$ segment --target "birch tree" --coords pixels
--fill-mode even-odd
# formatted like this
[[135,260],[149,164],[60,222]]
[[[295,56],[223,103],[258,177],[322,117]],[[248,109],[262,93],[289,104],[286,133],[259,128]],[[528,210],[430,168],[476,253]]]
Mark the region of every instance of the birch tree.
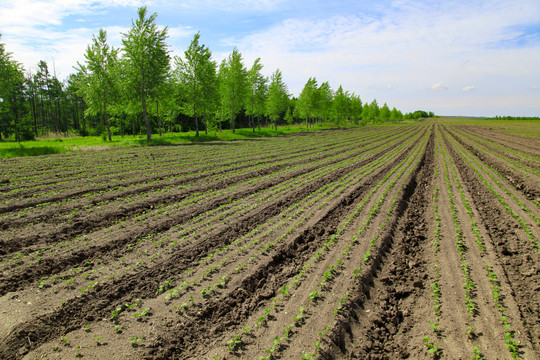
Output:
[[274,122],[275,129],[277,130],[277,120],[280,114],[284,112],[288,108],[289,97],[287,87],[283,81],[281,72],[278,68],[271,76],[271,82],[269,86],[267,102],[267,113],[272,121]]
[[113,140],[112,139],[109,118],[110,107],[114,102],[117,97],[117,83],[116,75],[118,64],[118,50],[111,47],[107,44],[107,35],[105,30],[100,29],[98,37],[93,37],[92,44],[88,46],[85,55],[86,60],[84,65],[79,64],[80,72],[82,76],[79,80],[79,90],[83,97],[87,105],[86,114],[98,116],[102,114],[104,124],[107,130],[109,142]]
[[267,89],[267,80],[261,73],[263,66],[260,62],[260,58],[257,58],[254,63],[251,69],[247,73],[247,82],[249,90],[249,93],[247,97],[246,109],[246,113],[250,116],[250,120],[253,131],[255,134],[255,123],[254,119],[255,115],[260,113],[264,104],[265,97]]
[[236,47],[233,51],[222,65],[220,69],[221,89],[222,106],[230,108],[230,113],[231,127],[234,134],[235,131],[235,117],[242,107],[246,96],[247,88],[247,72],[242,62],[242,56]]
[[[211,53],[209,49],[203,45],[199,44],[200,33],[196,33],[189,47],[184,53],[185,59],[176,57],[175,61],[177,66],[176,77],[184,89],[187,101],[183,109],[185,114],[194,117],[196,129],[196,136],[199,137],[199,130],[198,113],[206,114],[205,109],[212,100],[214,96],[216,83],[216,66],[215,62],[211,60]],[[205,123],[206,131],[208,127]]]
[[147,140],[151,141],[151,129],[148,117],[147,104],[148,99],[156,96],[162,84],[166,81],[170,68],[169,59],[170,61],[169,51],[165,41],[167,37],[168,28],[159,29],[156,24],[157,13],[147,17],[147,8],[144,6],[138,9],[138,19],[133,22],[129,32],[123,35],[122,44],[123,42],[126,64],[125,69],[128,84],[131,92],[140,102],[147,132]]

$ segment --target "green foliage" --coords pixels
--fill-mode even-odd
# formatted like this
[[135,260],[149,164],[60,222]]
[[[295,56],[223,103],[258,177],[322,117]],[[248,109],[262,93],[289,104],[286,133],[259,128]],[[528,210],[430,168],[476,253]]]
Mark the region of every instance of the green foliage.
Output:
[[168,28],[158,29],[156,22],[157,14],[155,13],[147,18],[147,9],[145,6],[138,9],[138,19],[134,22],[132,22],[132,26],[122,40],[124,55],[124,71],[128,88],[129,94],[140,101],[147,132],[147,141],[151,141],[151,131],[148,117],[147,104],[147,100],[157,95],[160,88],[166,80],[168,75],[170,66],[169,61],[169,52],[165,40],[167,37]]
[[288,106],[289,97],[287,87],[283,81],[281,72],[278,68],[271,76],[271,82],[269,87],[267,100],[266,104],[267,114],[274,123],[277,131],[277,121],[281,113],[285,112]]
[[311,118],[313,114],[318,106],[319,102],[319,97],[322,93],[318,91],[317,85],[317,81],[314,77],[312,78],[310,77],[304,87],[297,101],[295,110],[297,110],[299,117],[306,120],[306,126],[309,126]]
[[211,53],[209,49],[203,45],[199,44],[200,33],[196,33],[189,47],[184,53],[185,60],[179,57],[175,57],[176,67],[174,74],[180,90],[182,91],[185,98],[185,102],[182,106],[182,112],[187,115],[195,117],[196,136],[199,137],[199,132],[198,113],[210,112],[216,103],[217,89],[217,84],[216,63],[211,58]]
[[[261,131],[261,116],[271,120],[276,128],[288,109],[291,109],[285,120],[291,126],[296,116],[305,119],[308,126],[325,123],[330,117],[338,124],[366,122],[376,114],[366,109],[359,97],[346,91],[342,87],[334,94],[327,81],[318,85],[315,77],[310,77],[298,99],[290,100],[286,85],[279,70],[272,74],[272,87],[266,77],[261,74],[262,66],[260,58],[256,59],[249,71],[245,70],[240,52],[236,49],[222,63],[217,70],[209,49],[200,43],[200,33],[196,34],[182,59],[176,57],[176,70],[171,75],[169,49],[166,43],[168,29],[156,26],[157,13],[149,14],[145,6],[139,8],[130,28],[123,36],[121,49],[116,49],[107,44],[107,33],[102,29],[94,35],[84,54],[85,60],[65,82],[60,81],[44,60],[39,61],[36,74],[24,73],[22,65],[13,60],[4,43],[0,43],[0,135],[0,142],[5,140],[22,142],[50,134],[67,136],[71,132],[86,136],[100,136],[112,143],[112,135],[141,135],[146,128],[146,143],[151,144],[164,144],[163,140],[151,141],[152,132],[164,132],[195,130],[196,139],[203,124],[205,128],[205,142],[219,130],[224,122],[230,122],[231,129],[235,134],[238,121],[245,121],[244,117],[236,119],[244,110],[254,134],[257,125]],[[12,156],[55,153],[61,150],[44,149],[40,150],[12,151],[4,156]],[[383,106],[384,121],[398,121],[402,115],[397,111],[391,111],[389,117]]]
[[247,73],[247,82],[249,90],[249,94],[246,98],[246,114],[250,116],[251,126],[255,133],[255,124],[254,117],[259,116],[264,114],[265,104],[268,88],[267,84],[268,80],[260,72],[264,66],[260,62],[260,58],[257,58],[252,67]]
[[88,46],[85,55],[85,65],[79,64],[79,70],[80,74],[76,81],[78,81],[79,93],[84,99],[88,106],[85,112],[86,115],[103,116],[103,121],[106,128],[109,141],[112,141],[110,125],[108,119],[110,108],[118,97],[117,81],[118,69],[118,50],[110,47],[107,43],[107,35],[105,30],[100,29],[98,37],[93,37],[92,44]]
[[248,85],[247,72],[242,61],[242,55],[235,47],[232,52],[226,60],[225,58],[220,66],[219,76],[222,110],[230,109],[230,118],[232,131],[235,132],[235,117],[242,107],[244,103],[247,93],[247,83]]

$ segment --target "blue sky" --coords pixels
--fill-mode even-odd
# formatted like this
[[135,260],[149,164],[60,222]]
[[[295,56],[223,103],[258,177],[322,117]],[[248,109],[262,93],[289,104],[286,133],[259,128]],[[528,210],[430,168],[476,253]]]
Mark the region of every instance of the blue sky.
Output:
[[63,78],[72,73],[77,61],[84,61],[84,50],[101,27],[107,30],[110,44],[121,47],[122,33],[127,32],[139,6],[146,5],[150,13],[157,12],[157,24],[170,28],[168,41],[172,55],[182,55],[196,32],[201,31],[201,41],[209,47],[215,60],[221,61],[236,46],[243,55],[245,65],[249,68],[257,57],[261,58],[266,76],[279,67],[292,95],[297,95],[310,76],[314,76],[320,82],[328,81],[335,90],[340,85],[370,103],[375,97],[380,105],[385,102],[406,112],[422,109],[445,115],[493,116],[498,115],[540,116],[540,0],[436,1],[395,1],[253,0],[228,1],[224,0],[145,1],[137,0],[0,0],[0,32],[9,52],[30,71],[35,72],[39,59],[46,60],[52,72],[53,60],[59,77]]

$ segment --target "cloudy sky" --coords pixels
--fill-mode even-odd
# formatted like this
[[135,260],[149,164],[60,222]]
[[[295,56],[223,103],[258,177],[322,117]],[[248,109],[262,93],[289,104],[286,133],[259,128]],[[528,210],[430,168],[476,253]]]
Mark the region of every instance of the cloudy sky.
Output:
[[540,1],[536,0],[390,1],[343,0],[339,1],[319,0],[150,0],[0,0],[0,32],[9,52],[29,70],[34,72],[39,59],[46,60],[52,72],[53,62],[60,79],[74,72],[73,66],[84,59],[84,51],[100,27],[107,30],[110,44],[121,48],[122,33],[127,33],[140,5],[146,5],[150,13],[158,13],[157,23],[169,29],[168,43],[173,55],[181,55],[197,31],[201,31],[201,41],[209,47],[215,60],[221,61],[236,46],[243,55],[245,64],[249,68],[257,57],[261,58],[265,74],[270,75],[277,67],[281,70],[291,93],[297,96],[309,77],[315,76],[319,83],[326,81],[335,89],[340,85],[369,102],[375,99],[406,112],[422,109],[442,115],[461,115],[486,116],[503,115],[540,116]]

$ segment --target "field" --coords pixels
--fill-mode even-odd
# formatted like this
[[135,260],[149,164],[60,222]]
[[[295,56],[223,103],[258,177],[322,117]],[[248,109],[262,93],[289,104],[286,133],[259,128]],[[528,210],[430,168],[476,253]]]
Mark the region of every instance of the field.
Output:
[[282,135],[275,137],[157,147],[123,148],[0,160],[0,359],[395,359],[399,358],[482,359],[540,359],[540,136],[540,123],[496,122],[437,119],[406,125],[375,126]]

